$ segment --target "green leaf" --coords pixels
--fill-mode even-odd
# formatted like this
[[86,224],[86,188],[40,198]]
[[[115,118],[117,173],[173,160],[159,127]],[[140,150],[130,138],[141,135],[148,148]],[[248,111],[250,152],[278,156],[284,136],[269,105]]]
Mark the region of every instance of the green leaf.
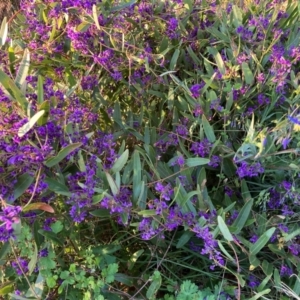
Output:
[[18,131],[18,135],[19,137],[23,137],[26,133],[30,131],[30,130],[40,118],[44,115],[45,111],[44,110],[40,110],[42,111],[37,112],[30,120],[21,127],[20,127]]
[[177,250],[178,249],[183,247],[190,239],[194,234],[193,232],[189,231],[185,231],[181,236],[178,241],[176,245]]
[[20,88],[22,87],[25,81],[28,74],[30,62],[30,54],[28,49],[26,48],[24,51],[23,57],[20,63],[20,64],[17,75],[16,76],[15,82],[17,87]]
[[37,263],[38,253],[38,249],[36,243],[34,243],[34,251],[31,255],[31,259],[29,263],[28,264],[28,269],[29,275],[31,275],[35,268]]
[[38,75],[37,93],[38,100],[37,98],[37,100],[38,104],[42,104],[44,101],[44,96],[43,81],[43,77],[40,75]]
[[202,118],[202,122],[204,131],[207,138],[211,143],[214,143],[216,139],[212,126],[210,125],[207,119],[203,113]]
[[45,112],[37,122],[38,125],[41,126],[46,124],[48,120],[50,109],[50,102],[47,100],[45,101],[39,105],[38,106],[38,110],[40,111],[44,110]]
[[250,249],[250,255],[256,255],[267,243],[277,228],[273,227],[269,229],[255,242],[255,243],[251,245],[249,251]]
[[21,107],[22,107],[24,112],[26,112],[27,108],[28,102],[26,98],[18,88],[12,79],[6,74],[1,70],[0,71],[0,83],[11,97],[14,100],[18,102]]
[[291,240],[295,237],[300,234],[300,228],[297,229],[291,233],[285,236],[284,237],[285,242],[287,242]]
[[33,232],[34,240],[39,250],[41,246],[44,241],[44,236],[43,236],[37,231],[42,228],[40,226],[40,225],[38,221],[39,220],[35,220],[35,221],[33,225]]
[[252,198],[251,199],[251,195],[248,188],[246,181],[243,179],[241,183],[241,187],[242,197],[243,198],[245,202],[249,202]]
[[[10,245],[10,243],[8,242],[4,242],[0,250],[0,263],[2,260],[3,262],[6,256],[10,251],[11,250]],[[2,263],[1,264],[2,266]]]
[[162,282],[160,273],[158,272],[160,271],[154,271],[154,273],[152,277],[153,278],[151,283],[146,293],[146,295],[147,299],[151,300],[155,300],[156,298],[156,294],[158,291],[160,287]]
[[64,242],[54,233],[50,231],[46,231],[46,230],[41,229],[37,231],[39,232],[37,233],[39,233],[50,240],[62,246],[63,246]]
[[54,232],[56,234],[62,231],[64,227],[61,221],[57,221],[54,223],[52,223],[50,227],[51,227],[53,233]]
[[72,144],[71,144],[62,149],[57,155],[57,156],[47,159],[45,163],[44,161],[45,166],[49,167],[49,168],[54,166],[60,162],[72,152],[78,148],[83,144],[81,143],[74,143]]
[[232,9],[233,13],[233,23],[236,28],[242,25],[242,22],[243,18],[241,9],[236,5],[233,5]]
[[138,203],[137,202],[141,193],[141,188],[142,190],[141,184],[142,180],[141,179],[141,170],[142,172],[141,165],[140,156],[138,151],[136,149],[133,154],[133,199],[134,203]]
[[142,215],[144,217],[153,216],[157,215],[156,210],[145,210],[138,212],[138,215]]
[[2,23],[1,22],[0,37],[0,47],[4,46],[7,38],[8,30],[8,26],[7,17],[4,17]]
[[14,283],[9,282],[7,283],[3,284],[5,285],[1,285],[0,292],[0,296],[3,296],[8,294],[12,292],[13,290],[14,292]]
[[218,240],[218,244],[220,249],[227,257],[228,258],[233,262],[235,262],[235,260],[228,252],[225,248],[220,240]]
[[110,211],[107,209],[96,209],[98,210],[91,211],[90,214],[96,217],[109,217],[110,215]]
[[30,175],[26,173],[18,177],[17,182],[15,185],[14,191],[13,198],[11,201],[7,201],[10,203],[14,201],[22,195],[34,181],[34,177],[30,176]]
[[108,182],[113,195],[115,196],[119,193],[119,189],[115,181],[109,173],[105,172],[106,176]]
[[210,160],[206,158],[196,157],[194,158],[189,158],[185,160],[185,164],[189,167],[194,167],[208,164],[210,161]]
[[263,296],[264,295],[269,294],[271,291],[271,289],[267,289],[263,291],[258,293],[254,296],[249,299],[250,300],[256,300]]
[[242,70],[245,77],[246,84],[251,85],[252,85],[254,81],[254,77],[252,72],[250,68],[249,69],[249,65],[245,62],[243,62],[242,65]]
[[[29,288],[25,296],[28,297],[34,297],[36,300],[36,296],[39,298],[37,299],[41,299],[41,297],[43,293],[45,280],[43,276],[42,276],[40,272],[32,288]],[[32,289],[33,287],[33,291]]]
[[111,169],[112,172],[115,173],[121,171],[123,167],[124,167],[128,160],[129,155],[129,151],[127,148],[122,154],[115,162]]
[[143,249],[141,249],[132,254],[128,263],[128,270],[132,270],[133,267],[136,262],[141,255],[143,254],[145,250]]
[[175,68],[180,52],[179,48],[178,50],[177,48],[174,53],[170,62],[170,67],[169,67],[171,71],[175,70]]
[[209,52],[213,55],[216,62],[219,70],[222,75],[225,75],[226,71],[224,62],[220,54],[217,49],[212,47],[208,47]]
[[254,255],[250,255],[249,258],[250,264],[251,264],[250,268],[251,272],[253,270],[261,264],[260,260]]
[[250,213],[253,205],[253,199],[247,201],[245,205],[244,205],[240,211],[239,215],[238,216],[233,223],[232,226],[237,228],[237,229],[234,233],[234,234],[238,234],[243,228],[245,224],[248,219]]
[[48,184],[48,189],[60,195],[69,196],[71,196],[72,193],[69,190],[67,186],[51,178],[46,177],[44,181]]
[[222,234],[226,240],[230,242],[234,241],[233,237],[230,232],[226,224],[221,216],[218,216],[217,219],[219,228]]
[[119,282],[127,286],[134,286],[134,279],[131,277],[125,274],[121,273],[116,273],[114,276],[115,281]]
[[262,264],[262,268],[263,272],[267,275],[266,276],[272,275],[273,271],[273,267],[274,268],[272,264],[265,260],[264,260]]
[[95,4],[94,4],[92,8],[92,12],[93,18],[95,22],[95,24],[98,30],[101,30],[98,19],[97,8]]

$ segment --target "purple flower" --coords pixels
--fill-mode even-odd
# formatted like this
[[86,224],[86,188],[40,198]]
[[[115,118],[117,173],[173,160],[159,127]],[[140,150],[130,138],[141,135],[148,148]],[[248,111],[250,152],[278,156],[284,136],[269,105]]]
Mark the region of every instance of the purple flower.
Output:
[[289,143],[290,143],[291,139],[292,138],[286,137],[282,139],[281,143],[283,147],[284,150],[286,150]]
[[217,168],[219,165],[221,161],[221,158],[220,157],[216,155],[212,155],[211,159],[210,157],[210,163],[209,161],[208,165],[214,168]]
[[16,262],[12,262],[11,264],[13,268],[14,268],[16,272],[19,276],[23,275],[23,273],[27,273],[28,271],[28,263],[25,259],[19,258],[18,259],[18,263]]
[[152,226],[152,219],[150,218],[144,218],[140,223],[138,229],[142,232],[141,235],[142,239],[145,240],[149,240],[159,232],[160,231],[156,229],[156,231]]
[[249,240],[251,243],[255,243],[258,239],[259,238],[255,233]]
[[169,201],[173,195],[174,194],[174,190],[169,182],[165,187],[161,182],[157,182],[155,186],[155,190],[160,193],[162,199]]
[[242,162],[238,164],[237,173],[239,177],[239,178],[250,177],[255,177],[264,172],[264,169],[260,163],[258,162],[251,165],[249,165],[246,161],[242,161]]
[[199,155],[200,157],[204,157],[208,155],[210,152],[212,145],[213,144],[209,142],[208,139],[204,139],[200,142],[194,142],[191,147],[190,149],[195,155]]
[[4,207],[1,215],[0,216],[0,222],[3,222],[0,226],[0,241],[2,242],[6,242],[11,238],[15,238],[14,234],[13,225],[19,222],[19,220],[18,216],[22,209],[20,206],[7,206],[5,207]]
[[286,265],[282,265],[280,271],[280,276],[288,276],[288,277],[292,275],[293,274],[293,270],[287,266]]
[[203,111],[200,104],[196,104],[194,108],[193,113],[195,117],[198,117],[203,114]]
[[192,85],[190,89],[191,92],[193,97],[196,98],[198,98],[200,95],[200,91],[203,87],[203,85],[199,84],[194,84],[196,85]]
[[290,121],[295,124],[298,125],[300,125],[300,120],[297,118],[290,116],[288,116],[289,121]]
[[250,275],[248,279],[248,286],[253,289],[254,288],[258,287],[260,283],[259,279],[253,275]]

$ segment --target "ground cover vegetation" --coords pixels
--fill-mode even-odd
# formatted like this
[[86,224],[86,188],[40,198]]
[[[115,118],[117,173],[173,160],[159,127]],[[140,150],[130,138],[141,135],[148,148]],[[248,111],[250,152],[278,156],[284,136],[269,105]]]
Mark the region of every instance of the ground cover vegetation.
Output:
[[243,7],[234,3],[222,3],[206,0],[101,1],[91,0],[22,0],[19,11],[8,21],[4,18],[0,31],[0,136],[0,265],[0,294],[3,299],[141,299],[300,299],[299,263],[300,241],[299,217],[300,91],[299,87],[300,31],[300,5],[295,1],[254,1]]

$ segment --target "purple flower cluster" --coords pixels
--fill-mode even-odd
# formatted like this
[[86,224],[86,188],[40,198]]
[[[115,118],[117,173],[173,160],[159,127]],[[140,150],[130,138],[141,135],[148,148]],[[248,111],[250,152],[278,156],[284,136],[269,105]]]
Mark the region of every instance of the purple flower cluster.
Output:
[[210,232],[208,227],[201,227],[197,224],[194,228],[193,230],[196,234],[197,237],[202,239],[204,244],[203,248],[202,248],[200,253],[203,255],[209,255],[209,259],[213,261],[214,263],[209,267],[213,270],[216,266],[223,266],[225,265],[225,261],[221,254],[221,252],[217,250],[218,248],[218,244],[216,240],[213,237],[212,233]]
[[199,156],[202,157],[208,156],[210,152],[212,147],[212,143],[207,140],[206,138],[199,142],[193,142],[190,149],[194,154]]
[[198,98],[200,96],[200,92],[203,87],[204,87],[205,83],[203,82],[199,83],[201,84],[195,84],[190,87],[190,92],[191,92],[193,97],[196,98]]
[[170,200],[174,193],[174,189],[172,187],[170,183],[166,184],[168,185],[163,185],[161,182],[157,182],[155,186],[155,190],[160,194],[161,199],[168,201]]
[[15,262],[15,261],[11,263],[12,267],[14,268],[16,272],[19,276],[23,275],[23,274],[28,272],[29,268],[28,270],[28,263],[25,259],[21,258],[18,258],[18,262]]
[[7,206],[2,209],[2,213],[0,213],[0,223],[1,221],[0,228],[0,240],[1,242],[5,242],[9,241],[10,238],[15,238],[14,233],[13,224],[19,223],[19,215],[22,209],[20,206]]
[[258,162],[250,164],[245,161],[241,161],[243,162],[238,163],[237,172],[237,176],[238,174],[239,178],[250,177],[255,177],[264,172],[264,169],[262,165]]

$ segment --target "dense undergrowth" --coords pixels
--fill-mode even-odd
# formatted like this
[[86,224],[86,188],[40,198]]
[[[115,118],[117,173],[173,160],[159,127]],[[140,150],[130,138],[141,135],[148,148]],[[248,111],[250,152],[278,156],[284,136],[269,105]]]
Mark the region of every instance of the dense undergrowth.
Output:
[[3,299],[222,299],[299,299],[300,292],[299,167],[299,113],[300,5],[295,1],[259,1],[250,3],[242,9],[239,5],[196,0],[156,1],[103,1],[89,0],[33,1],[23,0],[19,11],[8,25],[5,19],[1,27],[0,78],[0,197],[2,210],[0,214],[0,275],[1,283],[0,294]]

